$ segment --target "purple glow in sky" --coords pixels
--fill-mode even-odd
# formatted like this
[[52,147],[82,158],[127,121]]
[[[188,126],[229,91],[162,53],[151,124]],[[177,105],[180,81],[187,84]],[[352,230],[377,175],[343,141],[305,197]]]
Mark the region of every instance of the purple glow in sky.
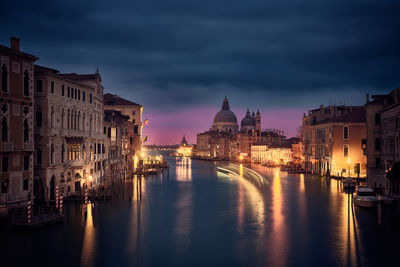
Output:
[[[143,128],[144,135],[148,135],[148,139],[147,144],[156,144],[161,145],[176,144],[180,142],[184,134],[189,143],[196,143],[196,135],[201,132],[207,131],[211,128],[215,114],[219,111],[220,107],[202,106],[204,107],[189,108],[175,112],[165,112],[161,113],[151,110],[147,112],[144,109],[143,119],[149,118],[149,125]],[[262,110],[261,107],[262,125],[262,129],[269,129],[273,128],[283,130],[287,137],[292,137],[297,135],[296,129],[301,125],[301,119],[303,114],[307,110],[298,108],[290,109],[274,109]],[[245,115],[247,107],[242,109],[230,108],[237,116],[239,127],[241,121]]]

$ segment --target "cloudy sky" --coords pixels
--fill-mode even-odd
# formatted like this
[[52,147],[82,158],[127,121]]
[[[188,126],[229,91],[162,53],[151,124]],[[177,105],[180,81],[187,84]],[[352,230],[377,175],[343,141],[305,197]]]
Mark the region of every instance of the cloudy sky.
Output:
[[165,144],[178,142],[185,133],[190,142],[195,142],[196,133],[210,129],[214,115],[220,108],[224,95],[227,95],[240,123],[247,107],[261,110],[263,127],[283,129],[288,137],[295,135],[303,113],[322,104],[348,104],[356,105],[365,103],[365,93],[387,93],[400,85],[400,1],[341,0],[282,0],[278,1],[258,0],[210,0],[194,1],[186,0],[74,1],[11,1],[5,0],[0,2],[0,43],[9,46],[9,36],[21,37],[21,49],[40,57],[38,64],[57,69],[63,72],[92,73],[98,67],[107,91],[144,105],[144,116],[149,118],[149,125],[145,130],[149,137],[149,143]]

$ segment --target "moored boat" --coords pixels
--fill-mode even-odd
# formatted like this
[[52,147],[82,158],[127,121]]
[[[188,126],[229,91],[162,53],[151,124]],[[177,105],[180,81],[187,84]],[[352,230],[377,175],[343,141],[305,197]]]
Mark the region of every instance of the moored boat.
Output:
[[362,207],[373,207],[376,205],[378,200],[373,189],[366,187],[364,187],[358,186],[353,196],[354,203],[359,206]]

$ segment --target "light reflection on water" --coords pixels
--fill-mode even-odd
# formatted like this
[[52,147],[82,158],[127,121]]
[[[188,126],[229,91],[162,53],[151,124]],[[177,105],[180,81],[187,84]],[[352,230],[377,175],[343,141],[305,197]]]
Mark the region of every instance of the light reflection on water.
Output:
[[[13,261],[10,265],[7,258],[5,266],[18,266],[23,265],[44,266],[42,258],[48,263],[57,262],[59,266],[108,266],[112,263],[116,266],[267,266],[339,266],[376,265],[378,259],[388,255],[387,250],[395,247],[390,238],[400,237],[395,219],[383,213],[383,228],[378,230],[375,210],[361,209],[353,206],[350,195],[343,193],[335,179],[330,181],[314,176],[289,174],[279,170],[259,166],[253,167],[267,182],[263,183],[253,182],[250,177],[258,178],[254,173],[249,176],[243,166],[226,166],[222,163],[205,162],[187,159],[178,161],[174,158],[170,161],[171,171],[169,179],[153,177],[140,180],[136,177],[132,182],[127,182],[112,201],[96,203],[94,207],[88,204],[88,213],[85,219],[80,205],[66,205],[67,217],[63,224],[26,235],[20,235],[10,232],[0,232],[4,242],[0,242],[0,250]],[[218,165],[234,172],[226,174],[215,170]],[[28,244],[41,244],[35,251]],[[65,244],[59,247],[51,246],[55,243]],[[25,251],[25,257],[21,257],[20,251]],[[395,258],[391,250],[389,256]]]

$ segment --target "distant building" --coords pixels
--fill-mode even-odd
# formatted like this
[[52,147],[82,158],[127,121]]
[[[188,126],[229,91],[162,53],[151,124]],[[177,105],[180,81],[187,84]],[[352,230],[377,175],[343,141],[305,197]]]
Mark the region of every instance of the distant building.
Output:
[[0,156],[1,160],[0,177],[0,204],[6,204],[10,207],[26,206],[27,200],[33,195],[34,140],[34,63],[38,58],[32,55],[20,51],[20,39],[12,37],[10,47],[0,45],[0,139]]
[[188,157],[192,156],[193,152],[193,150],[194,146],[189,144],[186,140],[185,136],[183,136],[183,138],[180,144],[180,145],[177,150],[177,155],[180,156]]
[[268,143],[264,141],[258,141],[251,145],[251,162],[256,163],[264,163],[267,161],[267,157]]
[[365,110],[364,106],[321,106],[320,108],[308,111],[310,112],[303,117],[302,132],[302,138],[303,154],[306,171],[324,175],[328,172],[332,175],[339,176],[362,177],[366,177],[366,158],[363,152],[362,143],[366,136],[366,125]]
[[136,167],[141,156],[142,148],[142,127],[143,129],[142,116],[143,109],[142,105],[136,103],[122,98],[117,95],[108,93],[104,95],[104,110],[111,110],[120,111],[124,115],[128,116],[130,124],[129,123],[128,128],[129,144],[131,151],[129,162],[132,162],[131,166]]
[[229,103],[226,97],[225,98],[220,111],[216,115],[212,127],[209,131],[204,132],[197,135],[197,146],[194,151],[194,155],[201,158],[210,158],[230,160],[239,160],[239,156],[242,161],[247,162],[251,162],[251,145],[259,141],[264,141],[271,145],[280,145],[284,144],[285,138],[282,131],[274,130],[261,130],[261,115],[258,109],[256,114],[248,110],[241,122],[241,129],[238,131],[237,119],[235,114],[230,110]]

